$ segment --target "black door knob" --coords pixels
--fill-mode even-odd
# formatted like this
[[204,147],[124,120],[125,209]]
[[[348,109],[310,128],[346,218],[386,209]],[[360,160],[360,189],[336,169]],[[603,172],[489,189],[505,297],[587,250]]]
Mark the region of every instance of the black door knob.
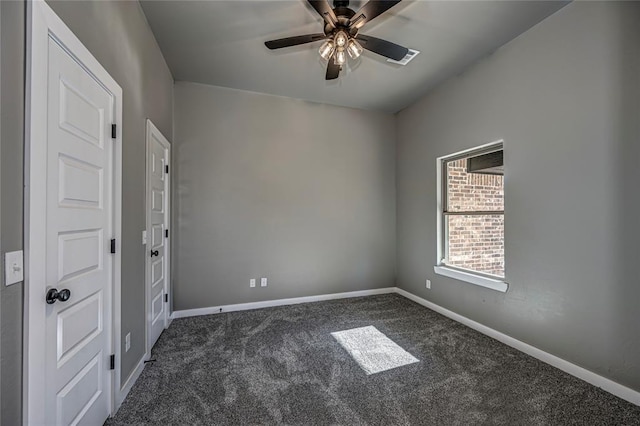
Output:
[[71,293],[69,289],[63,289],[58,292],[58,290],[54,288],[47,290],[46,299],[46,304],[52,304],[59,300],[62,302],[69,300]]
[[160,255],[159,254],[159,251],[157,250],[153,251],[155,250],[151,250],[151,257],[156,256]]

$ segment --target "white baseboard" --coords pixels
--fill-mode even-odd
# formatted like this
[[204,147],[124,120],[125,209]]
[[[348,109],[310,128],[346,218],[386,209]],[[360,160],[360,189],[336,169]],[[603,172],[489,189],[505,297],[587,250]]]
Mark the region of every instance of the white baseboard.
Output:
[[165,329],[168,329],[172,323],[174,318],[173,313],[174,312],[170,312],[168,317],[167,322]]
[[145,362],[147,359],[147,355],[145,354],[131,373],[124,383],[122,387],[118,392],[116,389],[116,397],[115,395],[116,402],[115,409],[113,415],[115,415],[128,394],[135,383],[141,374],[145,366]]
[[240,311],[279,306],[322,301],[384,294],[396,292],[396,287],[385,288],[357,291],[338,293],[292,298],[255,302],[227,305],[194,309],[174,311],[171,316],[172,319],[229,312]]
[[397,293],[417,303],[499,341],[578,378],[587,382],[636,405],[640,405],[640,392],[634,390],[549,353],[493,329],[417,296],[402,289],[396,288]]

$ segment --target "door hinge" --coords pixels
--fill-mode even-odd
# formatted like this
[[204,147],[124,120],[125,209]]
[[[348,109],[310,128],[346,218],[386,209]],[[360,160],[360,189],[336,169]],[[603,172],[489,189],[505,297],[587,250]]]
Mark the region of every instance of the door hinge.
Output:
[[169,172],[169,165],[165,165],[165,173],[168,174]]
[[115,354],[111,354],[113,355],[110,355],[110,370],[114,370],[115,368]]
[[111,127],[111,137],[112,139],[116,139],[116,134],[117,136],[116,129],[116,124],[112,124]]
[[168,303],[168,293],[165,293],[164,298],[165,303]]
[[116,239],[111,239],[110,244],[110,252],[111,254],[115,254],[116,252]]
[[165,238],[168,238],[169,236],[169,230],[167,229],[165,229]]

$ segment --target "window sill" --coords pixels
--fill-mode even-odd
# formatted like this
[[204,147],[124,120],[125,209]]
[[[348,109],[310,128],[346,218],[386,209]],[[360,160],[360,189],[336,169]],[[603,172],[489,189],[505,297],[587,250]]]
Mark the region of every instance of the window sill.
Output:
[[454,269],[444,266],[434,266],[434,273],[441,275],[480,286],[502,292],[506,292],[509,284],[499,279],[495,279],[475,274]]

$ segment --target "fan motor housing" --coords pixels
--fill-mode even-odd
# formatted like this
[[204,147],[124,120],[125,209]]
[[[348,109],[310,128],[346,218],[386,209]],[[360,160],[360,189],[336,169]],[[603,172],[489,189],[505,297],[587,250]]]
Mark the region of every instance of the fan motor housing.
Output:
[[355,11],[347,7],[337,7],[333,9],[335,14],[338,19],[343,18],[349,19],[355,15]]
[[335,28],[331,25],[327,23],[324,27],[324,31],[325,35],[329,35],[334,33],[337,31],[342,30],[348,33],[350,32],[349,29],[350,19],[355,15],[355,11],[346,7],[338,7],[333,10],[337,19],[337,23]]

